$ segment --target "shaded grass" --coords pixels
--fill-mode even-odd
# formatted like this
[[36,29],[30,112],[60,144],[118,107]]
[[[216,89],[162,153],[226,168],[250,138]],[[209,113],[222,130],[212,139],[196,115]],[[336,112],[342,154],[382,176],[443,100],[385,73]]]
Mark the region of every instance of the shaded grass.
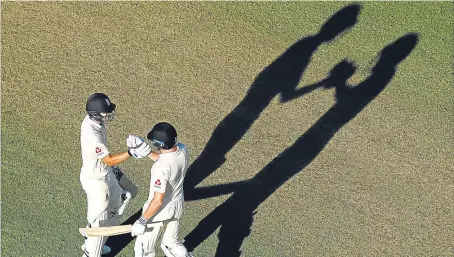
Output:
[[[117,119],[109,128],[109,142],[113,151],[123,150],[127,133],[144,135],[156,121],[166,120],[176,125],[182,140],[190,147],[193,161],[204,147],[215,127],[242,99],[257,74],[298,39],[317,32],[323,22],[346,3],[143,3],[2,3],[2,255],[7,256],[73,256],[80,253],[81,238],[76,229],[85,225],[85,197],[78,181],[80,164],[79,129],[86,97],[94,91],[105,91],[119,107]],[[406,33],[414,31],[420,33],[420,42],[410,57],[401,64],[391,84],[362,112],[337,134],[310,165],[280,188],[258,208],[250,235],[243,244],[244,256],[292,256],[299,252],[301,256],[382,255],[448,255],[453,243],[452,110],[452,18],[453,3],[388,3],[365,3],[356,26],[337,41],[318,49],[304,75],[300,85],[313,83],[325,77],[332,67],[346,56],[356,62],[359,69],[353,80],[359,82],[367,75],[377,53],[387,44]],[[285,104],[273,101],[242,139],[227,156],[227,162],[200,185],[214,185],[244,180],[253,176],[311,126],[333,103],[333,91],[319,91]],[[227,195],[187,203],[181,235],[187,235],[202,218],[227,199]],[[131,214],[140,208],[147,195],[149,162],[130,160],[124,166],[143,191],[127,214]],[[217,232],[195,250],[196,256],[213,256],[217,243]],[[131,244],[118,256],[131,256]]]

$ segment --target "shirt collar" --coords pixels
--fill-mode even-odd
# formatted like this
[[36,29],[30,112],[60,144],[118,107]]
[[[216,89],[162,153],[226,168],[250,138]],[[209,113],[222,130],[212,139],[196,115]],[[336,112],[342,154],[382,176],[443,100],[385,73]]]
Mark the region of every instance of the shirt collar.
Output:
[[180,150],[180,148],[177,144],[177,150],[173,152],[161,153],[159,156],[159,158],[172,155],[178,153]]
[[89,118],[89,115],[87,115],[85,119],[87,119],[90,125],[94,126],[95,128],[99,128],[99,129],[103,127],[103,123],[100,124],[96,122]]

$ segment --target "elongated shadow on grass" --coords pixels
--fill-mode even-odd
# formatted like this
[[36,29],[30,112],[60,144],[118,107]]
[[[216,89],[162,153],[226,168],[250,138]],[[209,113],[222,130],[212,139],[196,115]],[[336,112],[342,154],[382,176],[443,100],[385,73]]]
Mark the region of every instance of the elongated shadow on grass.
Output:
[[225,160],[225,156],[244,135],[254,122],[260,116],[262,112],[276,96],[280,94],[282,101],[286,102],[304,95],[321,86],[321,84],[297,89],[300,80],[304,70],[308,65],[312,56],[321,45],[331,41],[356,24],[360,9],[360,5],[350,5],[343,8],[328,19],[317,34],[306,37],[300,40],[290,47],[279,57],[259,74],[254,81],[246,95],[236,108],[221,121],[214,131],[206,146],[202,152],[189,168],[186,175],[184,187],[186,199],[191,199],[194,187],[202,181],[223,164]]
[[[258,173],[256,179],[241,184],[241,182],[201,189],[195,189],[196,186],[225,162],[225,156],[244,135],[263,111],[276,96],[280,95],[281,102],[287,102],[309,93],[318,88],[335,84],[334,81],[341,80],[338,76],[346,73],[339,72],[339,68],[333,70],[329,78],[313,85],[296,89],[303,74],[313,55],[321,45],[332,41],[356,24],[361,7],[357,3],[343,8],[330,17],[317,34],[305,37],[294,44],[257,76],[246,95],[236,108],[224,118],[216,128],[203,151],[188,170],[184,187],[186,200],[197,199],[235,191],[232,199],[236,199],[237,194],[247,198],[249,195],[242,195],[243,190],[255,189],[255,187],[262,187],[261,183],[268,185],[270,181],[262,181],[263,174],[267,174],[271,171]],[[222,224],[213,222],[209,218],[222,218],[215,211],[215,215],[209,215],[207,223],[205,218],[201,224],[205,232],[199,230],[200,225],[186,237],[187,245],[191,250],[213,232],[210,226],[215,229]],[[247,215],[242,215],[244,224],[236,224],[238,228],[244,228],[244,231],[237,233],[239,240],[232,240],[238,243],[229,247],[222,246],[229,240],[220,240],[219,249],[231,248],[225,252],[226,256],[237,256],[231,251],[238,251],[243,239],[248,235],[250,226],[246,224],[252,223],[250,208],[245,208]],[[286,179],[284,174],[278,178],[285,180],[276,180],[273,185],[279,187]],[[250,204],[233,200],[234,205],[256,206],[259,204]],[[226,206],[230,206],[230,200],[215,210],[222,210]],[[227,238],[226,229],[222,229],[220,238]],[[262,202],[251,198],[244,201]],[[259,197],[265,195],[259,192],[255,196]],[[280,172],[273,175],[278,177]]]
[[400,38],[382,50],[378,60],[369,77],[362,82],[355,86],[348,85],[347,80],[355,70],[354,64],[346,60],[338,64],[333,70],[332,74],[337,74],[338,78],[326,80],[327,87],[335,87],[336,95],[336,103],[291,146],[275,158],[254,177],[241,186],[237,184],[215,186],[208,189],[199,189],[203,193],[194,194],[201,198],[222,194],[229,191],[226,187],[231,186],[234,191],[232,196],[203,219],[193,231],[186,236],[185,244],[191,251],[220,227],[219,242],[215,256],[235,257],[241,255],[241,246],[244,240],[250,233],[254,215],[257,207],[290,178],[300,172],[315,158],[331,139],[335,133],[352,119],[386,87],[396,72],[397,65],[409,55],[418,42],[418,34],[409,34]]

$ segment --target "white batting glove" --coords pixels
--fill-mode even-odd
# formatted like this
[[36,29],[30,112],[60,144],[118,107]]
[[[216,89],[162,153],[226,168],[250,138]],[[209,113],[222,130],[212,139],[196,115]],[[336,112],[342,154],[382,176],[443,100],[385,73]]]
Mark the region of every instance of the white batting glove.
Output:
[[141,138],[134,135],[128,135],[127,140],[126,140],[128,148],[135,148],[144,142],[145,142],[145,140]]
[[131,234],[133,237],[136,236],[144,234],[146,226],[146,224],[148,220],[144,219],[142,215],[137,221],[133,224]]
[[132,147],[128,149],[130,153],[133,157],[138,159],[143,158],[147,156],[151,153],[151,148],[147,143],[143,142],[143,143],[135,148],[132,148]]
[[127,143],[129,153],[135,158],[143,158],[149,155],[151,151],[151,147],[141,138],[134,135],[129,135],[126,141]]

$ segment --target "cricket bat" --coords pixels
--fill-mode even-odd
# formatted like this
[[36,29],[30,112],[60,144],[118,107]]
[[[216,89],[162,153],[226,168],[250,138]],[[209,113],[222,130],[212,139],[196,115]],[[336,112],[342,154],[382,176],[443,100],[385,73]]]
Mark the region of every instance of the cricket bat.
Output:
[[120,179],[119,184],[121,188],[125,190],[130,192],[132,196],[134,199],[138,192],[138,189],[136,185],[128,178],[126,174],[123,174],[121,178]]
[[111,236],[129,233],[131,233],[132,227],[132,225],[121,225],[119,226],[100,227],[84,228],[79,228],[79,231],[81,235],[85,237],[106,236]]
[[[99,236],[97,237],[111,236],[124,234],[131,233],[132,229],[132,225],[127,225],[112,226],[104,227],[99,227],[83,228],[79,228],[79,231],[82,236],[87,237],[94,237]],[[163,221],[159,221],[146,224],[147,229],[148,228],[157,227],[161,227],[167,224],[168,221],[171,221],[176,219],[171,219],[169,220]]]

